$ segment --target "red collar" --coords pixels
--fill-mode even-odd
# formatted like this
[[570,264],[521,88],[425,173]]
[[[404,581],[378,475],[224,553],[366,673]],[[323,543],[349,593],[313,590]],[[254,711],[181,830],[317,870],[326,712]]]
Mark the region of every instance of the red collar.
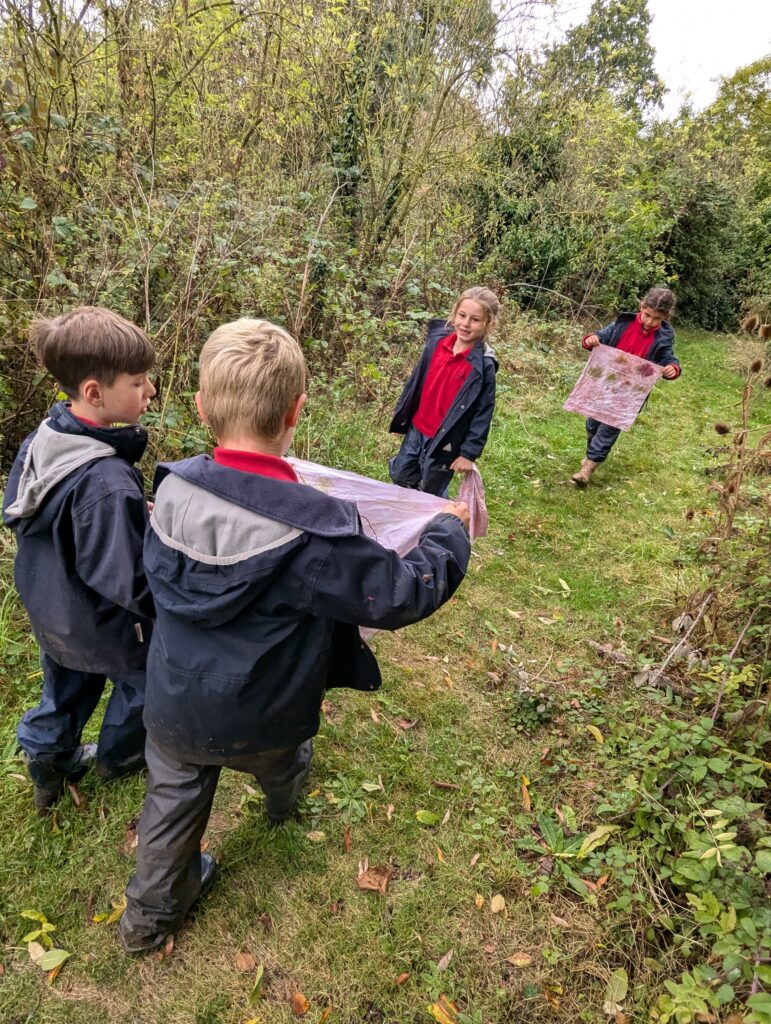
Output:
[[644,338],[648,337],[653,333],[654,335],[658,328],[646,329],[642,323],[641,316],[639,311],[635,318]]
[[293,482],[299,481],[291,465],[282,458],[268,454],[242,451],[217,447],[213,451],[213,457],[215,462],[228,468],[281,480]]
[[466,349],[456,354],[453,350],[458,337],[456,331],[441,340],[439,344],[449,351],[455,358],[466,357],[474,347],[473,344]]

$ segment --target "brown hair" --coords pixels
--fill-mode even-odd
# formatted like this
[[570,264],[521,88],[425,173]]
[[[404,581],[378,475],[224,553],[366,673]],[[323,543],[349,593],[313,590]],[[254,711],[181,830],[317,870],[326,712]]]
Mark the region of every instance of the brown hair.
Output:
[[674,309],[676,301],[675,295],[673,291],[665,287],[657,286],[648,291],[641,301],[641,306],[646,307],[666,317],[670,315]]
[[200,389],[202,410],[216,436],[242,432],[252,436],[276,439],[282,434],[286,415],[293,403],[305,391],[306,371],[305,360],[299,344],[287,331],[265,320],[243,318],[215,329],[200,353]]
[[29,332],[30,340],[38,359],[69,397],[75,397],[82,383],[89,378],[94,378],[109,387],[120,373],[138,374],[148,371],[155,361],[155,352],[145,333],[137,326],[116,313],[101,307],[83,306],[52,319],[37,319],[32,322]]
[[491,289],[480,286],[474,286],[464,291],[454,304],[449,321],[453,320],[460,305],[465,300],[472,300],[480,304],[485,312],[486,326],[491,329],[495,326],[500,305],[499,299]]

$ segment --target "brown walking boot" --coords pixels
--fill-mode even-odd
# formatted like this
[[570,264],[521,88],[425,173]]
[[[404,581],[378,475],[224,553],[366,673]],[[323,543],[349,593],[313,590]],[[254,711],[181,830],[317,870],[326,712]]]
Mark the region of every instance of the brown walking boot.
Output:
[[585,457],[582,461],[580,470],[571,476],[571,481],[576,487],[581,488],[586,487],[594,471],[599,464]]

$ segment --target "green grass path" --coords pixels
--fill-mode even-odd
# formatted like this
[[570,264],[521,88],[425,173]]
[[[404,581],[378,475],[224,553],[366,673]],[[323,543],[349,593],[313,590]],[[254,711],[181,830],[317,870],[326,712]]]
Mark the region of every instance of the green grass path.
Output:
[[[430,622],[375,641],[384,672],[384,688],[375,696],[331,690],[302,821],[270,830],[246,777],[224,773],[207,841],[221,863],[218,880],[167,959],[127,960],[119,950],[112,925],[91,920],[120,899],[132,868],[131,827],[142,805],[142,779],[106,786],[87,778],[82,788],[89,805],[78,811],[67,796],[53,822],[32,817],[29,784],[15,755],[14,724],[39,687],[35,650],[9,588],[2,602],[3,715],[0,719],[2,810],[0,848],[1,1021],[17,1024],[157,1024],[282,1024],[296,1019],[288,1000],[301,991],[311,1006],[304,1020],[334,1024],[430,1022],[426,1009],[442,992],[457,1001],[463,1024],[563,1020],[602,1022],[603,979],[615,955],[607,940],[607,902],[614,888],[591,904],[574,895],[532,896],[533,867],[514,845],[530,828],[522,793],[523,772],[534,811],[568,803],[589,831],[598,780],[591,772],[592,738],[571,728],[570,709],[607,711],[623,692],[585,644],[591,638],[661,657],[672,605],[701,582],[692,547],[713,507],[704,470],[715,462],[713,420],[735,418],[741,393],[729,339],[699,333],[679,336],[678,351],[686,370],[680,381],[660,384],[635,429],[622,438],[586,493],[565,483],[583,454],[583,420],[560,410],[582,356],[533,353],[510,337],[498,343],[502,366],[496,423],[482,463],[491,521],[491,536],[476,545],[468,578],[454,601]],[[395,440],[382,433],[386,404],[361,408],[349,401],[342,383],[312,399],[297,441],[299,454],[381,476]],[[534,728],[539,701],[559,701],[558,736],[582,755],[587,771],[558,779],[542,767],[542,743],[523,726],[522,690],[533,693]],[[32,924],[18,916],[23,909],[41,910],[56,926],[55,941],[73,954],[52,986],[30,961],[21,938]],[[364,859],[394,873],[385,895],[358,889],[357,870]],[[248,952],[265,971],[261,997],[249,1004],[256,973],[237,969],[236,955]],[[10,588],[11,544],[7,536],[0,547],[4,586]],[[419,809],[435,815],[433,826],[416,820]],[[489,901],[499,894],[506,903],[493,915]]]

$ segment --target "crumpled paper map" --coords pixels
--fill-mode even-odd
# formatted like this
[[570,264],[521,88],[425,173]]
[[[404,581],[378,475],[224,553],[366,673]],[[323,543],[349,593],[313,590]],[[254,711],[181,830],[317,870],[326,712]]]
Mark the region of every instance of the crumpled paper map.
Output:
[[627,431],[631,428],[644,402],[663,373],[663,368],[652,362],[609,346],[600,344],[591,350],[588,360],[563,408],[595,419],[607,425]]

